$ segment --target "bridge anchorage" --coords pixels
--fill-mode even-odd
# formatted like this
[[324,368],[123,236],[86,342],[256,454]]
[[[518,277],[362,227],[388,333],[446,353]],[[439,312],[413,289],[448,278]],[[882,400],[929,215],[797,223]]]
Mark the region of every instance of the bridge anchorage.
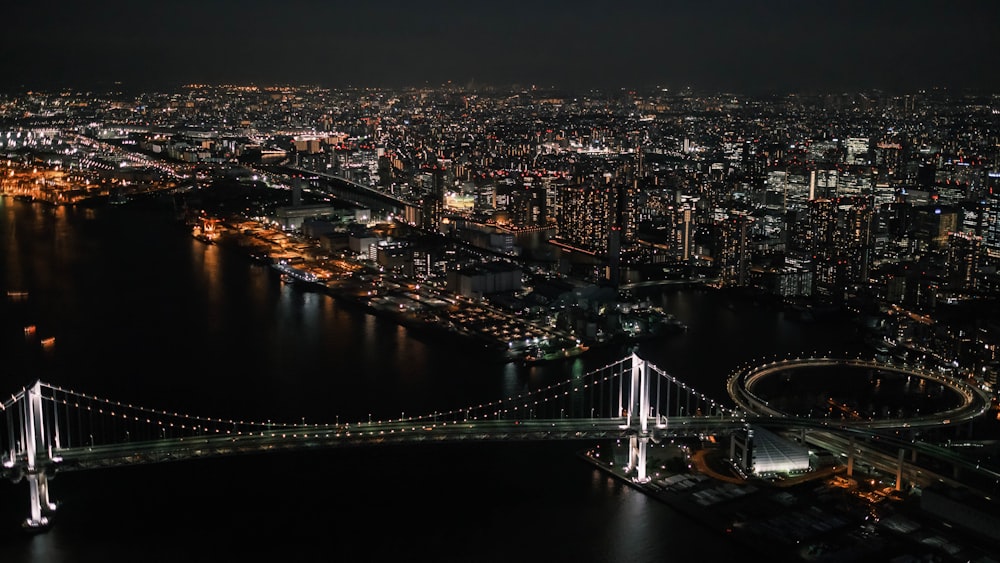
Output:
[[648,482],[646,452],[649,441],[664,436],[730,430],[742,424],[740,414],[709,398],[633,353],[602,367],[560,382],[488,403],[424,415],[346,423],[320,424],[257,422],[195,416],[121,403],[37,381],[0,404],[0,476],[16,483],[26,479],[30,490],[30,513],[23,526],[31,531],[47,529],[57,505],[50,500],[49,479],[60,472],[260,452],[382,444],[451,441],[629,439],[629,459],[626,475],[637,482]]

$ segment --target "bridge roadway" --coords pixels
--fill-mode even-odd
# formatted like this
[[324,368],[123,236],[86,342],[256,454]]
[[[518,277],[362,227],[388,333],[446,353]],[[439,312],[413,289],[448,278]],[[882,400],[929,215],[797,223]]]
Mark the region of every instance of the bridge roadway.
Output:
[[[731,398],[753,423],[783,430],[794,429],[809,430],[807,441],[835,453],[847,455],[861,451],[869,462],[882,470],[893,469],[902,463],[913,477],[919,474],[929,483],[935,480],[956,483],[959,475],[968,480],[975,478],[979,487],[988,491],[1000,485],[1000,472],[958,451],[915,439],[915,432],[921,428],[957,427],[984,415],[991,407],[991,397],[973,384],[939,373],[860,359],[811,358],[780,360],[739,370],[727,380],[727,389]],[[962,404],[946,411],[907,418],[866,419],[850,420],[813,419],[786,414],[769,405],[768,401],[754,394],[752,388],[760,379],[791,368],[840,366],[888,371],[931,380],[947,387],[962,396]],[[941,475],[926,464],[918,466],[917,459],[938,460],[951,469],[951,475]],[[899,460],[900,450],[909,453],[910,460]]]
[[[53,449],[50,458],[58,472],[241,454],[288,450],[392,444],[461,442],[618,439],[634,435],[635,430],[628,427],[626,418],[495,420],[476,420],[453,422],[414,421],[410,420],[332,425],[278,426],[257,432],[223,433],[112,444]],[[669,417],[662,425],[649,424],[651,438],[656,441],[663,437],[694,436],[732,431],[745,425],[744,420],[728,417]],[[8,471],[17,471],[17,464]]]
[[727,393],[741,410],[752,415],[780,418],[787,422],[796,417],[770,406],[768,401],[754,394],[752,390],[756,382],[765,377],[794,368],[840,366],[855,368],[878,369],[931,380],[945,386],[962,397],[962,405],[946,411],[902,419],[898,418],[870,419],[846,421],[852,427],[875,429],[938,427],[960,424],[971,421],[986,413],[991,408],[991,399],[989,395],[977,387],[966,382],[943,374],[902,366],[897,366],[863,359],[809,358],[796,358],[776,361],[735,372],[727,381]]
[[[986,484],[1000,483],[1000,470],[986,466],[959,451],[938,445],[917,440],[909,435],[909,423],[897,424],[894,433],[886,432],[894,427],[886,426],[871,426],[865,422],[831,421],[793,417],[756,416],[746,418],[747,424],[763,426],[779,431],[800,430],[809,432],[807,440],[833,453],[847,455],[851,445],[849,441],[852,437],[856,440],[852,447],[867,449],[869,457],[884,458],[893,468],[898,461],[896,457],[900,449],[908,451],[911,459],[922,458],[938,460],[947,464],[957,474],[960,470],[966,475],[976,475]],[[932,469],[913,464],[913,468],[923,470],[937,479]]]
[[[636,423],[623,417],[589,419],[477,420],[446,422],[403,420],[333,425],[309,425],[279,426],[257,432],[222,433],[185,437],[57,449],[51,451],[55,472],[92,469],[244,454],[298,450],[379,445],[471,442],[622,439],[636,434]],[[850,446],[866,452],[862,457],[883,470],[892,469],[899,449],[907,450],[912,475],[922,470],[930,478],[938,478],[931,468],[919,466],[912,462],[918,457],[943,461],[954,469],[954,474],[977,475],[982,483],[1000,482],[1000,473],[956,451],[907,437],[909,423],[896,423],[896,435],[885,431],[892,428],[885,424],[874,426],[864,421],[833,421],[768,415],[743,418],[730,417],[669,417],[649,426],[651,441],[656,442],[666,438],[727,434],[750,425],[765,426],[777,431],[800,430],[809,432],[809,441],[836,454],[847,454]],[[17,463],[6,478],[17,478]]]
[[340,198],[364,207],[373,207],[384,210],[388,210],[398,214],[403,213],[405,209],[418,207],[413,203],[400,199],[392,195],[337,175],[299,167],[286,165],[280,167],[293,173],[301,174],[306,177],[313,176],[323,178],[330,182],[339,183],[341,187],[330,190],[324,190]]

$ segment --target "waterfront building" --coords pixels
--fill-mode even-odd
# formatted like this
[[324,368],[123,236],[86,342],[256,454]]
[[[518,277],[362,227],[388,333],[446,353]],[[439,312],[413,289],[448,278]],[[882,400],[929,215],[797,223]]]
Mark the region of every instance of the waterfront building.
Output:
[[546,190],[544,186],[536,186],[526,183],[512,190],[508,195],[508,202],[507,209],[509,222],[512,227],[519,229],[543,227],[547,224]]
[[755,220],[745,212],[731,211],[726,219],[718,225],[718,237],[717,264],[722,285],[743,287],[747,285],[751,262],[751,257],[749,241],[749,227]]
[[519,291],[522,287],[521,281],[522,269],[517,265],[505,262],[491,262],[484,264],[478,264],[449,270],[447,274],[447,287],[449,291],[469,298],[481,298],[489,294]]
[[809,452],[806,447],[786,439],[762,427],[750,426],[731,434],[729,455],[731,461],[739,467],[748,475],[764,475],[808,470],[810,466]]
[[560,212],[557,223],[557,238],[571,247],[594,254],[604,256],[608,254],[611,229],[615,222],[614,212],[617,193],[617,187],[608,185],[575,185],[562,187],[560,191]]

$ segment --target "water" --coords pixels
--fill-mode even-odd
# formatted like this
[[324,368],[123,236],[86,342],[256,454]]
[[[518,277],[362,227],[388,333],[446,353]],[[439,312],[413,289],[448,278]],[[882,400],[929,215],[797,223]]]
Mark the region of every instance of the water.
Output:
[[[326,297],[282,285],[273,273],[222,247],[205,245],[189,237],[167,212],[130,206],[87,209],[43,206],[0,198],[0,289],[29,291],[27,301],[2,303],[4,371],[0,375],[0,391],[11,392],[39,378],[71,389],[136,404],[222,418],[323,422],[386,418],[462,407],[533,389],[621,358],[625,348],[597,349],[569,362],[528,367],[485,361],[477,349],[451,341],[436,341]],[[422,560],[455,561],[681,561],[730,559],[742,551],[713,532],[599,472],[574,456],[587,443],[395,446],[249,456],[61,474],[52,481],[53,498],[60,503],[55,526],[45,534],[25,537],[17,527],[28,511],[26,485],[0,485],[0,558],[5,561],[189,561],[318,559],[358,561]],[[742,363],[774,354],[852,348],[858,340],[849,323],[798,324],[773,311],[707,291],[684,290],[654,296],[691,329],[641,344],[640,354],[713,398],[729,403],[724,393],[725,375]],[[38,338],[55,337],[53,350],[46,352],[24,338],[23,326],[35,324]]]
[[769,401],[770,405],[779,411],[801,416],[843,418],[865,418],[918,417],[957,408],[964,404],[959,393],[931,380],[890,371],[857,368],[853,369],[842,366],[813,366],[793,368],[758,381],[751,390],[754,394]]

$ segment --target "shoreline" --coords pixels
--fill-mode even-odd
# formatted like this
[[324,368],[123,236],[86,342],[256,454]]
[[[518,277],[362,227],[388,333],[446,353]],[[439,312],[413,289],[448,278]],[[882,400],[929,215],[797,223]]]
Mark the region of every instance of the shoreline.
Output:
[[[350,283],[341,284],[323,280],[309,281],[302,279],[290,279],[286,281],[296,290],[322,293],[356,310],[369,313],[413,331],[416,336],[434,338],[454,338],[456,342],[470,343],[482,349],[488,356],[489,361],[503,363],[518,362],[528,365],[559,362],[580,357],[592,350],[634,344],[652,337],[650,334],[637,339],[621,335],[602,341],[583,343],[581,347],[566,349],[563,354],[554,354],[549,357],[532,358],[522,348],[510,349],[502,342],[485,335],[458,330],[433,319],[426,319],[410,311],[399,311],[377,306],[373,300],[361,295],[355,295]],[[277,276],[283,276],[281,272],[272,267],[270,252],[259,244],[252,243],[244,234],[233,229],[213,239],[192,235],[195,240],[207,245],[214,245],[239,252],[252,264],[268,266]],[[381,274],[373,269],[372,276]],[[363,271],[369,267],[362,266]]]
[[[701,525],[720,538],[724,538],[733,544],[760,552],[763,547],[775,547],[761,545],[733,533],[733,529],[724,518],[710,509],[697,506],[680,493],[653,489],[648,483],[638,483],[617,471],[611,466],[596,459],[588,454],[590,450],[582,450],[577,452],[577,456],[601,472],[626,485],[648,497],[665,505],[687,518]],[[797,561],[790,553],[787,557],[783,555],[781,560]],[[691,475],[704,475],[704,473],[692,472]],[[706,475],[707,479],[714,482],[718,481]],[[776,553],[772,551],[767,554],[774,557]]]

